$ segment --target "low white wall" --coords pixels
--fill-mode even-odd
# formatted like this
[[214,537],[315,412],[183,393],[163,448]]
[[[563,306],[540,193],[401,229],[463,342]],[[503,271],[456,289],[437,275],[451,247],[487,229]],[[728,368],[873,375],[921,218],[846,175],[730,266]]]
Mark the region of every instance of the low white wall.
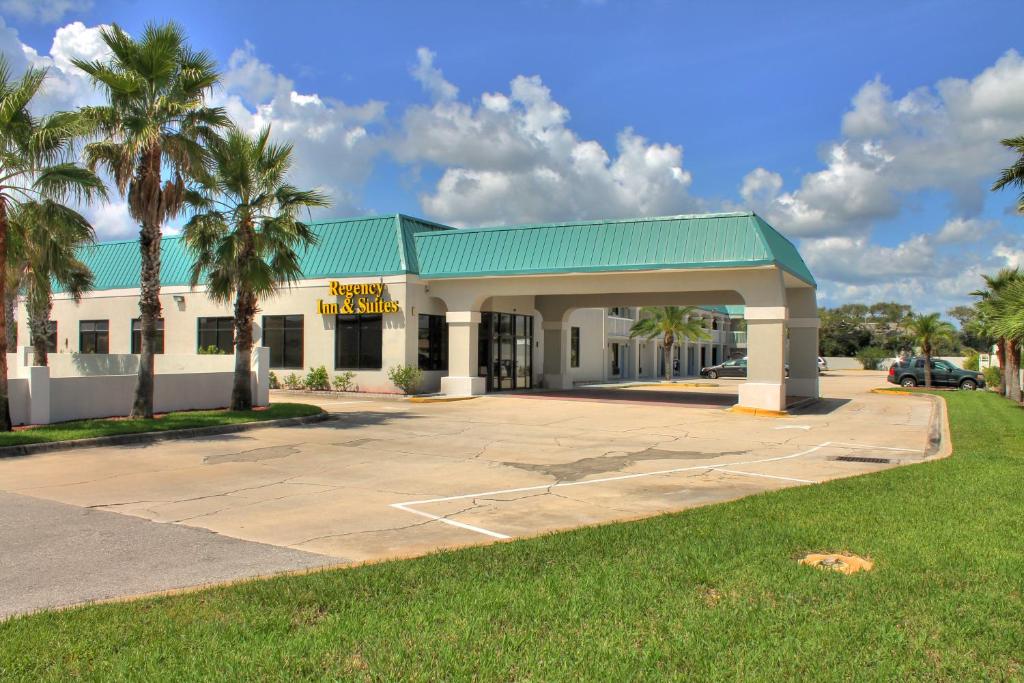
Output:
[[[863,369],[862,363],[855,357],[824,357],[830,370],[837,370]],[[944,356],[934,356],[933,358],[947,361],[958,367],[962,367],[966,357],[960,356],[950,357]],[[880,369],[888,369],[897,359],[894,357],[881,360],[877,367]]]
[[[131,412],[137,378],[138,356],[127,354],[82,355],[78,354],[50,354],[50,367],[34,367],[24,364],[32,355],[23,351],[8,355],[9,365],[8,379],[12,420],[16,424],[45,424],[80,419],[125,416]],[[230,404],[234,375],[234,355],[157,355],[154,394],[154,410],[159,413],[175,411],[224,408]],[[269,404],[268,366],[270,349],[258,348],[254,350],[250,385],[254,405],[260,406]]]

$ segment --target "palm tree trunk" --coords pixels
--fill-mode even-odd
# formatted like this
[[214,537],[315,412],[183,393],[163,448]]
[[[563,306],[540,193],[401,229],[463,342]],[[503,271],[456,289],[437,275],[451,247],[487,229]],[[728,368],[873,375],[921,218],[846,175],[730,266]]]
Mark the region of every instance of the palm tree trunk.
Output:
[[232,410],[252,410],[251,367],[251,355],[253,343],[252,324],[256,309],[256,299],[254,295],[248,292],[240,291],[236,298],[234,314],[235,336],[235,365],[233,386],[230,406]]
[[48,366],[47,333],[47,326],[52,308],[52,301],[48,295],[44,301],[32,301],[31,298],[27,299],[26,306],[28,314],[28,324],[31,342],[33,349],[33,366]]
[[4,301],[6,313],[7,327],[7,333],[6,335],[8,351],[17,350],[17,333],[16,312],[18,293],[17,288],[8,287],[5,292],[5,297]]
[[160,176],[160,150],[156,148],[148,151],[129,195],[129,203],[135,205],[143,216],[140,237],[141,264],[140,285],[141,353],[134,401],[131,418],[153,418],[154,411],[156,323],[161,314],[160,291],[161,231],[159,220],[161,199]]
[[999,394],[1004,396],[1008,396],[1006,381],[1006,342],[1005,338],[998,338],[996,345],[996,351],[1000,372]]
[[925,387],[930,389],[932,385],[931,364],[931,352],[930,348],[924,348],[925,363],[924,367]]
[[[11,431],[12,427],[10,412],[8,387],[7,344],[7,315],[6,310],[0,310],[0,431]],[[0,265],[3,269],[3,273],[0,273],[0,302],[6,297],[6,268],[8,253],[8,223],[6,199],[0,195]]]
[[666,334],[663,341],[663,369],[664,379],[667,381],[671,381],[672,374],[671,359],[672,346],[674,342],[674,337],[670,334]]
[[1017,342],[1010,340],[1007,347],[1007,361],[1005,370],[1003,374],[1007,390],[1007,397],[1014,401],[1021,402],[1022,394],[1020,380],[1020,372],[1021,350],[1020,346]]

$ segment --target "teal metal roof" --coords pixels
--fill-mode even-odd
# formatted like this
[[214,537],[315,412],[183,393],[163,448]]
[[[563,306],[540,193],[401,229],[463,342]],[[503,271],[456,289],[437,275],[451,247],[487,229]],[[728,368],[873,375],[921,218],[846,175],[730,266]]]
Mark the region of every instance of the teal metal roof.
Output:
[[743,317],[745,309],[745,305],[702,305],[696,307],[702,309],[727,315],[731,317]]
[[528,225],[498,228],[463,229],[449,232],[420,233],[414,237],[422,278],[522,275],[530,274],[731,267],[776,265],[814,286],[814,279],[793,245],[758,216],[748,212],[676,216],[620,220]]
[[[310,226],[317,236],[318,242],[313,248],[300,250],[300,263],[304,278],[393,275],[418,272],[418,263],[413,247],[413,235],[425,232],[455,229],[428,221],[399,214],[394,215],[311,222]],[[80,253],[81,259],[93,270],[96,290],[106,290],[138,287],[141,270],[141,259],[137,240],[100,243],[84,247]],[[163,237],[161,248],[161,284],[167,286],[188,286],[192,259],[179,236]]]
[[[754,213],[725,213],[636,219],[528,225],[510,227],[457,229],[401,214],[314,222],[310,224],[319,239],[316,246],[299,253],[304,278],[379,276],[415,273],[426,279],[559,273],[733,267],[776,265],[811,285],[816,283],[793,244]],[[104,290],[138,287],[140,268],[138,244],[135,240],[103,243],[82,248],[81,258],[95,273],[95,289]],[[191,260],[180,237],[164,237],[162,244],[161,284],[166,285],[188,285]]]

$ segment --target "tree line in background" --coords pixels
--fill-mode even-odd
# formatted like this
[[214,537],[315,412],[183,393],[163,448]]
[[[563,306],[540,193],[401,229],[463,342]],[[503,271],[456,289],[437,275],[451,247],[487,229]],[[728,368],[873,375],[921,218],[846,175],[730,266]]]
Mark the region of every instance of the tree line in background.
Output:
[[111,57],[97,61],[74,60],[105,98],[106,104],[42,116],[33,115],[30,105],[47,79],[46,69],[30,68],[17,78],[0,55],[0,296],[0,430],[11,430],[7,382],[7,352],[16,341],[12,321],[18,295],[24,296],[35,365],[46,365],[46,336],[55,285],[77,299],[92,287],[93,275],[78,256],[82,247],[95,242],[95,231],[86,218],[68,205],[107,201],[108,190],[99,170],[109,177],[140,229],[141,276],[140,283],[141,355],[131,418],[153,418],[154,362],[159,314],[161,243],[165,222],[184,213],[190,216],[183,230],[184,244],[194,260],[190,284],[204,284],[215,301],[234,304],[235,370],[231,407],[237,410],[251,408],[250,382],[253,321],[260,301],[301,276],[298,251],[315,243],[315,235],[299,218],[303,211],[330,204],[324,193],[294,187],[286,180],[293,162],[292,145],[271,143],[268,127],[253,136],[237,128],[222,108],[207,106],[207,100],[220,76],[209,52],[192,50],[181,27],[172,22],[148,25],[138,40],[114,24],[100,32]]

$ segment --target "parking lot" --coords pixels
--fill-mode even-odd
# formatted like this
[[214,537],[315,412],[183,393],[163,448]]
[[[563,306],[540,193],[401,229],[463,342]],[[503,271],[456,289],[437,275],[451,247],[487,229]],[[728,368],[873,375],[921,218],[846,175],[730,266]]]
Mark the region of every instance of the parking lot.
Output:
[[[791,486],[801,486],[921,461],[927,456],[933,403],[926,398],[874,394],[869,389],[884,385],[882,373],[847,372],[822,377],[823,400],[793,415],[775,419],[731,413],[721,403],[735,385],[665,389],[653,387],[611,389],[613,400],[587,399],[587,395],[490,395],[466,401],[427,403],[336,396],[318,401],[335,419],[311,426],[259,429],[239,434],[139,446],[83,449],[0,460],[0,489],[32,503],[60,504],[70,510],[101,511],[134,518],[128,533],[144,538],[157,528],[172,525],[203,536],[160,541],[167,559],[148,569],[153,581],[132,583],[132,593],[203,583],[201,570],[183,578],[173,571],[176,562],[199,568],[212,555],[203,543],[251,543],[252,562],[228,571],[210,572],[209,581],[287,569],[410,556],[443,548],[498,541],[562,529],[669,512]],[[110,589],[89,591],[88,572],[104,570],[67,556],[77,588],[61,594],[60,583],[68,580],[59,568],[28,577],[19,556],[40,552],[23,526],[17,537],[0,527],[6,558],[0,566],[3,583],[51,597],[21,601],[30,608],[113,596]],[[114,565],[130,567],[139,546],[124,542],[105,553],[102,547],[90,548]]]

